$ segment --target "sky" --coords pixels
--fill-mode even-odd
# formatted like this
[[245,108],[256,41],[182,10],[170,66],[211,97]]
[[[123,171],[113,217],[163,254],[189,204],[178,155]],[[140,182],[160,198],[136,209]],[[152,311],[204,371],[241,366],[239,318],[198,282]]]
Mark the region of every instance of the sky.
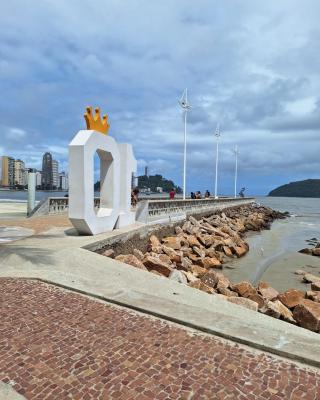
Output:
[[128,1],[118,0],[11,0],[1,5],[0,24],[0,155],[8,155],[25,160],[27,167],[41,168],[42,154],[49,150],[60,163],[60,169],[68,171],[68,144],[78,131],[85,128],[84,113],[86,105],[98,106],[109,116],[110,134],[119,142],[131,143],[138,162],[138,174],[142,174],[147,165],[151,174],[158,173],[182,186],[183,148],[183,115],[178,103],[184,89],[188,87],[188,97],[192,107],[188,115],[187,138],[187,191],[214,189],[215,171],[215,130],[218,122],[221,128],[218,194],[233,194],[235,158],[233,151],[236,144],[239,149],[239,188],[245,186],[247,194],[265,194],[279,185],[306,178],[320,178],[320,74],[320,0],[192,0],[132,0]]

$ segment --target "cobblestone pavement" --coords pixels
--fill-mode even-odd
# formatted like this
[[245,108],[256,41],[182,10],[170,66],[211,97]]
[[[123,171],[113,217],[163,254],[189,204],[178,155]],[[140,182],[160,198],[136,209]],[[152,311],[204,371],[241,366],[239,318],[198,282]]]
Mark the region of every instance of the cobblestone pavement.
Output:
[[150,399],[237,399],[241,400],[262,399],[302,399],[320,399],[320,375],[318,371],[224,340],[138,313],[93,300],[87,297],[38,282],[20,279],[2,278],[0,284],[0,380],[13,386],[15,390],[29,399],[84,399],[125,399],[145,400]]

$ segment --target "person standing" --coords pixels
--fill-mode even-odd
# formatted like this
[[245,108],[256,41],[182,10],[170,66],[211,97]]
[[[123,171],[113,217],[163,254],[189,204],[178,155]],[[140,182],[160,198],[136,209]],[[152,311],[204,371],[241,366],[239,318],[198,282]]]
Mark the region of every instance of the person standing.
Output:
[[137,187],[133,189],[131,193],[131,204],[134,208],[136,206],[139,200],[138,195],[139,197],[139,191],[138,187]]
[[175,194],[175,189],[174,191],[173,187],[169,193],[170,200],[174,200]]

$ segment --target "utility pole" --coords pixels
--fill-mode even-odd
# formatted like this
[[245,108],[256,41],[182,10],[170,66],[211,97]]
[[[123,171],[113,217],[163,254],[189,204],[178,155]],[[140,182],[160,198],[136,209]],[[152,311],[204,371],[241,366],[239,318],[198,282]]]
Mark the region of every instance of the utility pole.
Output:
[[217,191],[218,173],[218,166],[219,148],[219,140],[220,136],[221,136],[219,123],[218,123],[215,131],[216,143],[216,155],[215,174],[215,192],[214,190],[215,195],[214,196],[216,200],[218,198]]
[[179,103],[183,110],[184,114],[184,147],[183,168],[183,198],[185,201],[186,195],[186,164],[187,144],[187,114],[191,106],[188,102],[187,97],[187,88],[186,88],[182,95],[181,100],[180,98]]
[[237,196],[237,184],[238,166],[238,157],[239,153],[238,146],[236,145],[234,150],[235,158],[235,169],[234,186],[234,198],[238,197]]

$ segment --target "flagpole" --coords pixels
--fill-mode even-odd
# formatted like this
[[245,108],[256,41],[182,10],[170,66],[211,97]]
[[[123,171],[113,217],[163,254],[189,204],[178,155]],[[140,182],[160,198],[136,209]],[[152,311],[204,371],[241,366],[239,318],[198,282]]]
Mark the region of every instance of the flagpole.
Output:
[[220,129],[219,124],[217,124],[216,131],[215,130],[216,144],[216,155],[215,172],[215,192],[214,190],[215,195],[214,196],[216,200],[218,198],[217,191],[218,173],[218,165],[219,147]]
[[184,114],[184,145],[183,166],[183,198],[185,201],[186,197],[186,180],[187,152],[187,113],[191,107],[189,103],[188,104],[187,93],[187,88],[186,88],[183,94],[179,103],[183,110]]

